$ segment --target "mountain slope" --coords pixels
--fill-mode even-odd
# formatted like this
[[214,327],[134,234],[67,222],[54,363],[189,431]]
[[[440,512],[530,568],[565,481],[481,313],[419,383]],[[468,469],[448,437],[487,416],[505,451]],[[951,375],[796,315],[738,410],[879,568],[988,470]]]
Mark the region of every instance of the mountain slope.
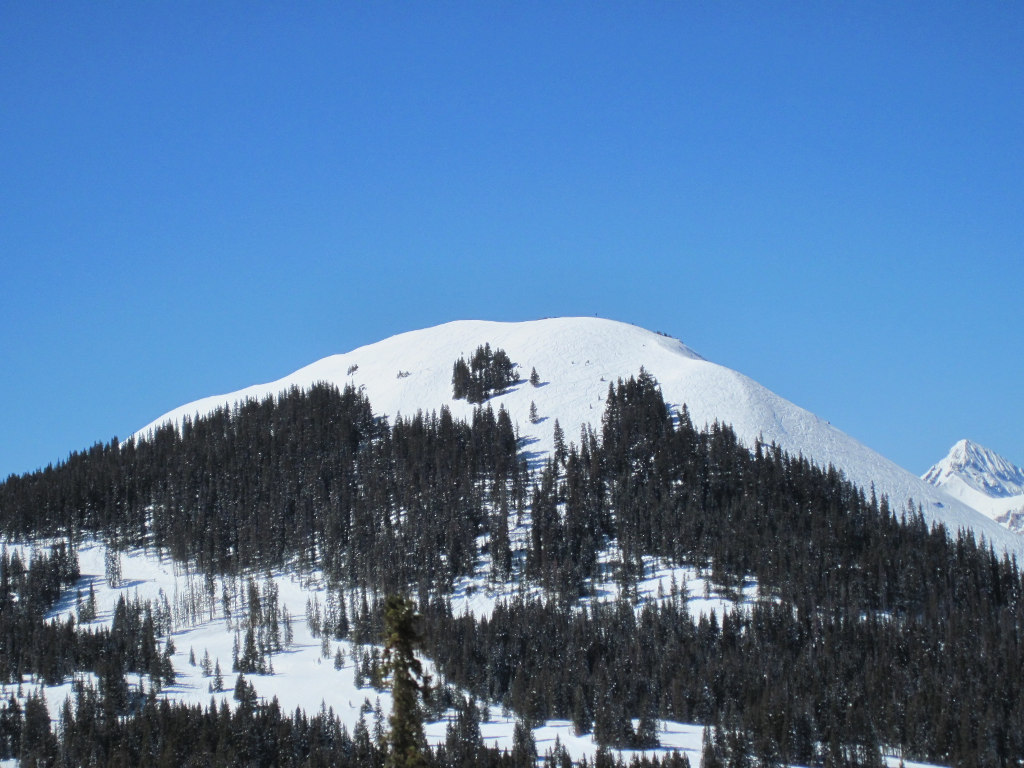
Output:
[[965,439],[958,442],[953,446],[947,456],[930,468],[921,478],[941,489],[958,500],[1013,530],[1020,531],[1024,526],[1024,471],[991,450]]
[[[483,343],[506,350],[524,380],[490,401],[494,408],[506,407],[518,429],[530,458],[539,459],[552,449],[555,420],[572,441],[583,423],[600,424],[609,383],[637,374],[642,366],[659,381],[666,401],[676,410],[685,404],[696,426],[718,421],[730,424],[742,442],[752,446],[757,439],[776,443],[792,454],[801,454],[824,466],[832,463],[857,484],[886,495],[898,510],[911,498],[922,505],[927,521],[944,522],[952,531],[968,527],[1001,549],[1024,554],[1024,540],[967,505],[891,462],[813,414],[776,395],[744,375],[704,359],[678,341],[625,323],[593,318],[558,318],[518,323],[459,321],[403,334],[342,354],[327,357],[276,381],[193,402],[170,411],[135,434],[141,438],[158,425],[209,412],[222,405],[273,395],[294,386],[302,388],[321,381],[363,387],[376,412],[390,416],[435,410],[447,404],[455,417],[470,417],[473,405],[452,398],[451,369],[458,357],[468,357]],[[526,381],[532,368],[537,369],[542,384],[535,388]],[[531,402],[536,404],[539,420],[533,424],[529,417]]]

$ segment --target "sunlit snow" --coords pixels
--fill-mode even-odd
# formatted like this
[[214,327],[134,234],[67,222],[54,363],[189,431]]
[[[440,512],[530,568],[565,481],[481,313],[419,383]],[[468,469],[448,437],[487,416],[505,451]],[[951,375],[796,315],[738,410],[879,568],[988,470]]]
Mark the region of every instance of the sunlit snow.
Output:
[[[294,386],[304,388],[320,381],[363,388],[376,412],[390,417],[449,407],[455,417],[470,418],[473,405],[452,398],[452,364],[485,343],[505,350],[517,366],[523,381],[489,401],[493,408],[505,407],[518,428],[525,454],[539,463],[552,448],[554,424],[557,419],[568,440],[576,439],[582,424],[600,425],[609,384],[638,374],[642,366],[658,380],[667,403],[676,411],[685,403],[696,427],[718,422],[730,424],[741,441],[752,447],[757,440],[777,444],[794,455],[802,455],[822,466],[834,465],[859,486],[888,496],[893,507],[900,512],[911,498],[921,506],[926,520],[944,523],[954,533],[962,528],[971,529],[999,548],[1024,556],[1024,539],[957,499],[902,468],[815,415],[782,398],[742,374],[704,359],[678,340],[625,323],[595,318],[555,318],[525,322],[460,321],[401,334],[347,353],[327,357],[276,381],[196,401],[167,412],[136,433],[140,438],[162,423],[175,422],[247,399],[275,395]],[[542,385],[533,388],[527,380],[535,367]],[[531,401],[536,405],[539,420],[532,424],[529,415]]]
[[[183,621],[177,607],[191,595],[207,591],[206,578],[155,552],[137,549],[120,553],[121,586],[111,588],[105,577],[105,544],[89,540],[78,547],[81,577],[76,589],[68,591],[51,617],[65,617],[76,612],[78,593],[87,594],[91,584],[97,604],[96,625],[110,625],[119,597],[156,601],[165,595],[176,617],[173,631],[175,683],[160,690],[161,697],[205,706],[213,700],[235,706],[232,691],[236,674],[231,671],[234,634],[218,600],[213,601],[212,614],[194,623]],[[311,596],[324,603],[327,591],[316,575],[276,573],[253,577],[262,582],[269,578],[278,586],[280,604],[293,618],[294,644],[272,657],[273,674],[245,676],[265,702],[276,696],[284,712],[331,708],[351,732],[362,715],[371,729],[378,710],[386,719],[391,709],[388,691],[356,686],[350,641],[331,641],[325,658],[321,640],[312,636],[306,624],[305,607]],[[649,557],[637,593],[638,601],[670,599],[673,582],[680,594],[687,596],[693,617],[742,609],[757,595],[756,584],[747,584],[740,594],[726,596],[694,569],[669,567]],[[596,755],[597,746],[589,735],[576,736],[570,721],[552,720],[533,730],[540,757],[559,742],[575,760]],[[703,734],[703,725],[659,721],[659,748],[648,751],[662,753],[678,750],[688,756],[693,766],[699,766]],[[491,705],[489,718],[480,726],[486,744],[511,749],[513,742],[514,714]],[[486,584],[477,582],[461,604],[461,610],[487,614],[496,601],[510,596],[511,591],[488,591]],[[65,699],[73,693],[74,680],[43,690],[55,726]],[[211,692],[212,677],[204,676],[198,661],[207,653],[223,672],[224,691]],[[425,730],[429,743],[444,743],[448,720],[426,723]],[[596,599],[613,599],[618,592],[613,580],[595,585]],[[46,543],[29,544],[6,542],[9,551],[20,550],[24,556]],[[21,684],[22,697],[40,689],[28,676]],[[344,650],[345,664],[340,670],[334,667],[333,656],[339,646]],[[128,675],[129,685],[150,687],[147,681],[136,675]],[[5,698],[18,692],[18,685],[0,686],[0,694]],[[218,577],[214,591],[219,596],[226,583]],[[640,751],[618,750],[626,759]],[[195,667],[190,664],[190,652],[198,659]],[[894,757],[886,762],[895,767],[900,761]],[[906,763],[908,767],[928,768],[922,764]],[[90,682],[91,674],[78,678]]]

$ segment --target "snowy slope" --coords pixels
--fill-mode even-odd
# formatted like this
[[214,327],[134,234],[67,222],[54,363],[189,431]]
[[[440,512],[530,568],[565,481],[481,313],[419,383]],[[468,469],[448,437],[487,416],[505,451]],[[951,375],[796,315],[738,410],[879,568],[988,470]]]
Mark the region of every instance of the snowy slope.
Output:
[[[91,587],[96,597],[97,615],[90,627],[110,626],[118,598],[149,600],[156,604],[165,598],[172,609],[175,682],[161,689],[160,697],[202,707],[214,702],[234,707],[233,690],[236,674],[231,669],[235,632],[246,610],[240,598],[245,589],[245,579],[214,578],[212,595],[233,595],[232,619],[225,613],[220,596],[209,602],[205,578],[156,551],[136,549],[118,553],[123,581],[112,587],[104,577],[107,546],[97,540],[84,540],[77,548],[82,575],[76,589],[70,590],[50,617],[76,615],[77,593],[87,595]],[[329,706],[351,733],[367,707],[378,708],[386,720],[392,706],[390,691],[357,685],[353,658],[356,646],[348,640],[330,640],[326,646],[310,633],[306,613],[307,599],[324,606],[328,599],[322,574],[316,573],[276,573],[256,577],[261,590],[271,581],[276,585],[281,606],[292,617],[293,641],[271,657],[273,673],[246,675],[261,699],[277,698],[284,712],[293,712],[298,708],[310,713]],[[670,578],[676,576],[694,616],[744,609],[743,605],[718,595],[706,597],[717,588],[685,567],[658,571],[655,562],[648,560],[651,578],[641,582],[637,595],[642,600],[653,600],[658,591],[668,592]],[[551,720],[533,729],[540,755],[553,747],[556,737],[574,759],[594,759],[598,747],[591,734],[577,735],[570,720]],[[663,754],[676,749],[698,764],[702,744],[703,726],[659,720],[659,747],[650,751]],[[0,698],[22,697],[43,689],[52,720],[58,726],[64,701],[73,694],[73,681],[45,688],[27,676],[21,683],[0,684]],[[515,716],[491,706],[489,717],[480,724],[485,744],[512,749]],[[425,734],[430,744],[444,744],[447,726],[454,713],[449,711],[443,719],[425,724]],[[222,671],[224,690],[210,688],[215,678],[201,669],[204,655]],[[47,550],[44,544],[4,541],[3,545],[16,550],[27,560],[32,549]],[[130,674],[129,685],[149,689],[152,681]],[[612,581],[599,590],[610,600],[617,588]],[[377,712],[365,711],[365,723],[372,728]],[[340,668],[335,665],[334,655],[340,648],[344,657]],[[638,751],[615,750],[627,761]],[[188,605],[202,606],[194,614],[183,608]],[[356,592],[350,592],[346,599],[354,605]],[[436,671],[427,659],[427,670],[436,677]],[[753,590],[745,590],[746,599],[754,596]],[[94,682],[92,675],[78,676]]]
[[1018,531],[1024,528],[1024,470],[1008,461],[991,450],[965,439],[955,443],[947,456],[933,466],[923,475],[923,479],[980,512],[1010,528]]
[[[189,403],[161,416],[136,434],[142,438],[161,423],[180,422],[184,416],[207,413],[221,405],[275,394],[293,386],[306,387],[320,381],[363,386],[376,412],[392,416],[449,406],[456,417],[470,417],[473,405],[452,399],[452,364],[461,356],[468,357],[483,343],[506,350],[525,381],[489,402],[507,408],[532,458],[540,458],[552,448],[554,423],[557,418],[568,439],[575,439],[582,423],[599,424],[609,383],[637,374],[642,366],[658,380],[666,399],[674,409],[686,404],[697,427],[717,421],[731,424],[740,439],[750,446],[759,437],[824,465],[833,464],[859,485],[889,496],[891,503],[900,510],[910,497],[923,506],[926,520],[943,522],[953,531],[967,527],[994,543],[996,547],[1024,555],[1024,540],[968,505],[905,470],[809,412],[776,395],[744,375],[704,359],[677,340],[624,323],[594,318],[558,318],[516,323],[460,321],[402,334],[343,354],[327,357],[277,381]],[[535,388],[525,382],[534,366],[543,384]],[[535,403],[541,420],[533,425],[528,417],[531,401]]]
[[[51,616],[63,618],[76,613],[77,592],[83,595],[94,589],[98,615],[89,627],[110,626],[118,598],[150,600],[156,604],[165,597],[172,610],[175,682],[161,690],[159,696],[193,705],[225,704],[234,708],[232,689],[236,676],[231,670],[234,629],[246,611],[240,601],[233,604],[233,622],[224,611],[222,600],[205,601],[206,580],[156,551],[135,549],[119,553],[123,581],[115,587],[104,580],[106,545],[88,538],[77,546],[82,576],[76,588],[69,591]],[[390,714],[391,698],[389,691],[357,686],[353,658],[355,647],[350,641],[330,640],[327,648],[309,632],[304,609],[309,598],[324,605],[328,595],[318,573],[295,574],[277,573],[256,578],[262,588],[272,581],[277,587],[281,607],[293,618],[294,641],[272,657],[273,673],[246,675],[259,697],[268,701],[275,696],[286,713],[298,708],[310,713],[329,706],[351,733],[366,707],[378,707],[384,719]],[[694,616],[713,610],[721,617],[729,610],[742,610],[742,606],[720,598],[701,598],[706,586],[701,578],[688,578],[679,570],[652,573],[653,578],[640,584],[639,599],[651,600],[672,574],[679,577]],[[570,720],[551,720],[532,729],[540,755],[554,746],[556,737],[574,759],[593,760],[598,749],[591,734],[577,735]],[[693,765],[699,765],[704,726],[663,720],[658,722],[659,747],[649,751],[662,754],[675,750],[687,755]],[[58,686],[44,687],[27,675],[20,683],[0,684],[0,697],[21,699],[43,690],[54,727],[58,727],[64,700],[73,695],[73,680]],[[492,705],[480,728],[486,745],[512,749],[515,716]],[[430,744],[444,744],[447,726],[454,713],[449,711],[443,719],[425,724],[425,734]],[[212,594],[241,596],[244,580],[216,577]],[[222,670],[225,691],[210,690],[214,677],[203,672],[200,661],[206,656]],[[31,549],[46,550],[46,544],[6,541],[2,543],[28,560]],[[149,689],[152,681],[129,674],[129,685]],[[613,750],[626,761],[641,752],[633,750]],[[332,658],[340,648],[344,656],[341,668],[336,667]],[[372,728],[378,713],[366,711],[365,722]],[[183,608],[191,603],[203,606],[194,615]],[[886,757],[886,766],[900,766],[899,758]],[[904,763],[909,768],[930,768],[922,763]],[[0,766],[17,766],[17,761],[0,761]],[[75,676],[94,683],[95,679],[89,674]],[[437,676],[428,659],[428,671]],[[198,663],[189,662],[193,653]]]

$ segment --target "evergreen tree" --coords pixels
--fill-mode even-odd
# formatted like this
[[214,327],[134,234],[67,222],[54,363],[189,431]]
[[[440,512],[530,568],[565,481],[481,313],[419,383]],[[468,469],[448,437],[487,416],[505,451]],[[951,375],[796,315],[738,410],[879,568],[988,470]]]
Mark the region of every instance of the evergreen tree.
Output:
[[24,703],[24,715],[21,727],[21,740],[19,751],[22,766],[45,766],[53,764],[58,748],[57,741],[51,730],[50,719],[44,695],[30,695]]
[[86,624],[95,621],[97,614],[97,607],[94,587],[90,581],[88,592],[88,596],[85,601],[79,600],[78,615],[79,624]]
[[389,595],[385,603],[384,624],[385,668],[390,680],[393,701],[388,738],[387,768],[417,768],[426,764],[422,749],[425,743],[419,697],[429,695],[429,677],[423,673],[421,664],[415,655],[415,649],[423,643],[417,627],[419,617],[411,600],[397,595]]
[[705,725],[703,736],[701,768],[725,768],[725,762],[722,751],[718,745],[711,728]]
[[447,727],[445,744],[450,763],[455,768],[470,768],[479,764],[484,745],[480,728],[480,713],[474,701],[460,697],[456,705],[456,717]]
[[210,692],[220,692],[224,690],[223,677],[218,659],[215,664],[213,679],[210,686]]
[[554,421],[553,431],[554,457],[556,462],[563,465],[568,454],[564,432],[557,419]]
[[248,681],[244,677],[243,673],[239,673],[236,679],[233,691],[233,698],[243,707],[250,708],[256,705],[258,698],[254,686]]
[[537,760],[536,742],[532,729],[521,720],[517,720],[514,725],[513,736],[513,745],[511,753],[512,765],[516,768],[535,768]]
[[519,380],[515,367],[505,351],[501,349],[492,349],[488,343],[477,348],[468,363],[461,357],[453,366],[452,384],[454,399],[466,399],[472,403],[482,403],[495,392],[500,392]]
[[470,379],[470,372],[469,367],[465,360],[461,358],[453,364],[452,386],[453,384],[453,399],[466,399],[469,391]]
[[105,568],[105,577],[108,584],[111,588],[120,588],[122,580],[122,569],[120,557],[117,551],[108,543],[104,558]]

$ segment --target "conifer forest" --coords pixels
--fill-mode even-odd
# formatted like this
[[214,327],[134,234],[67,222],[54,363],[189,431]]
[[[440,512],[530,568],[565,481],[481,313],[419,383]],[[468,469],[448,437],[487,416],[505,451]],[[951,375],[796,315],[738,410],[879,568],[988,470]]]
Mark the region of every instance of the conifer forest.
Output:
[[[851,485],[840,472],[764,444],[742,445],[727,424],[695,428],[685,408],[671,411],[649,373],[610,383],[601,424],[565,438],[543,459],[529,456],[508,413],[490,399],[517,378],[505,352],[487,347],[453,366],[453,394],[477,404],[471,420],[456,420],[448,410],[384,419],[359,389],[317,385],[160,427],[147,439],[99,444],[35,473],[10,477],[0,485],[0,531],[9,541],[46,540],[57,543],[31,560],[6,549],[0,562],[0,682],[15,683],[28,674],[55,685],[86,669],[98,683],[79,687],[54,725],[40,700],[0,702],[0,758],[18,757],[23,765],[534,766],[538,757],[528,727],[557,717],[609,748],[642,748],[656,743],[656,720],[705,725],[703,766],[880,766],[884,750],[911,759],[956,766],[1020,765],[1024,752],[1024,583],[1019,565],[966,533],[926,525],[919,510]],[[79,580],[76,546],[88,539],[101,539],[114,549],[155,548],[209,576],[237,576],[265,609],[239,628],[234,669],[223,670],[238,706],[188,706],[157,695],[175,674],[166,642],[167,606],[124,600],[109,629],[87,630],[49,615]],[[364,599],[338,603],[318,621],[320,633],[393,648],[388,659],[360,655],[360,675],[405,682],[402,722],[392,721],[391,736],[434,710],[456,709],[446,743],[431,748],[403,729],[400,760],[387,737],[364,726],[349,731],[330,710],[289,711],[251,696],[244,677],[261,673],[287,622],[257,578],[267,570],[318,571],[331,584]],[[638,600],[637,584],[649,559],[695,568],[736,601],[737,609],[718,615],[690,614],[685,584],[675,584],[656,600]],[[474,575],[483,562],[491,585],[517,585],[487,617],[453,611],[450,598],[455,582]],[[524,724],[511,751],[483,746],[475,701],[505,707]],[[397,626],[408,627],[415,609],[417,652],[434,664],[438,680],[416,684],[395,657],[419,664]],[[688,766],[685,756],[637,757],[640,765]],[[598,600],[594,585],[609,578],[619,586],[614,599]],[[148,695],[136,694],[124,680],[133,673],[152,681]],[[592,765],[615,766],[617,757],[602,748]],[[539,755],[560,768],[571,763],[566,753]],[[756,597],[739,599],[753,583]],[[88,593],[76,597],[88,612]]]

